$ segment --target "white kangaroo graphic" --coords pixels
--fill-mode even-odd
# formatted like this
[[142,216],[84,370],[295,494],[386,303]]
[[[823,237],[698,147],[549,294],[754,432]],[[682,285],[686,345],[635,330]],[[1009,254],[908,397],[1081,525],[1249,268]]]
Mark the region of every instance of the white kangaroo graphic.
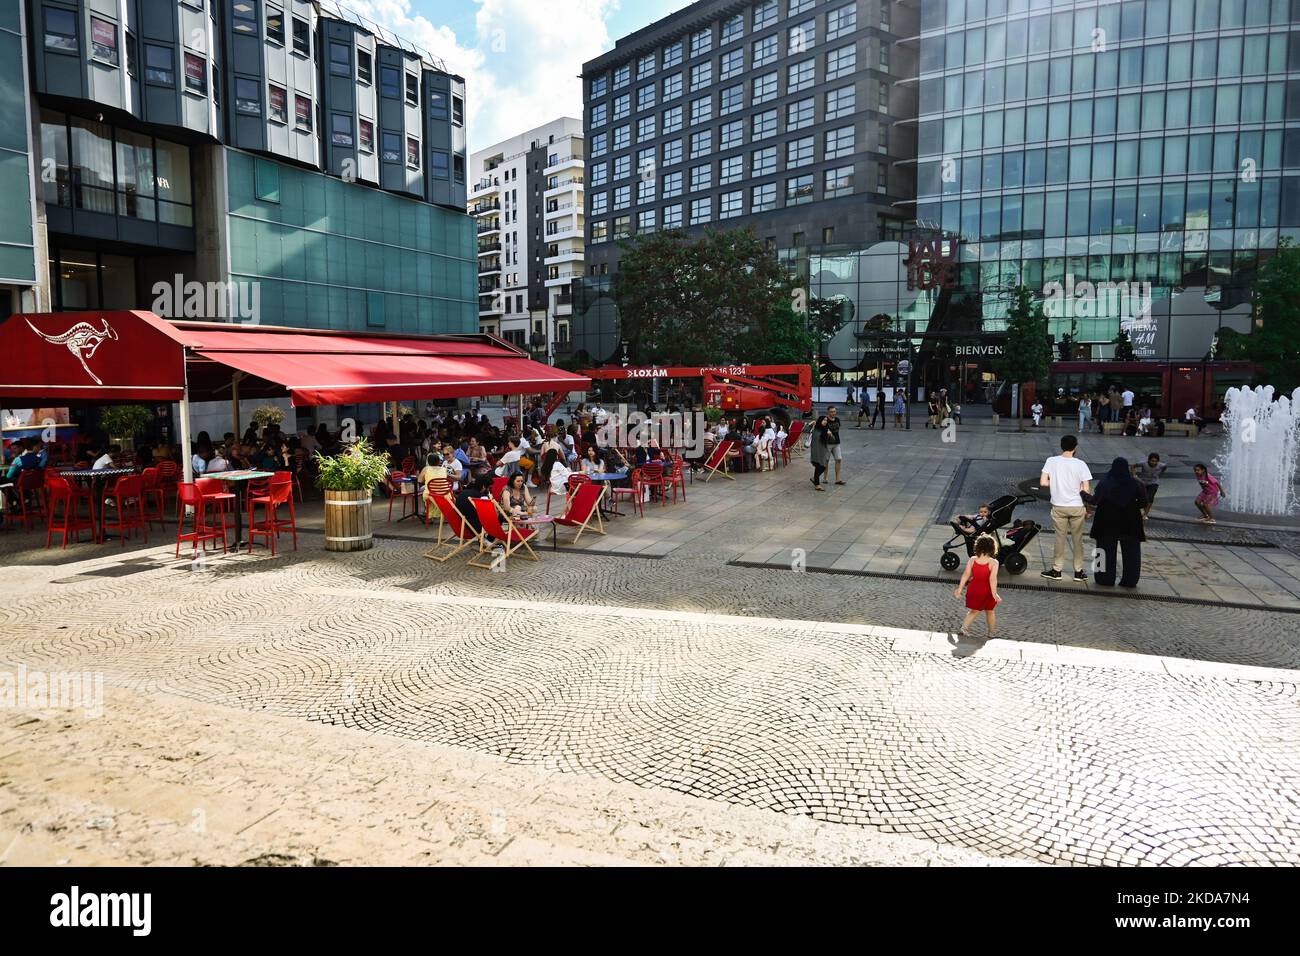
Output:
[[110,339],[117,340],[118,336],[106,320],[101,318],[102,329],[95,329],[89,322],[78,322],[61,335],[53,336],[43,333],[27,320],[29,327],[41,337],[51,344],[64,344],[80,361],[87,374],[100,386],[104,383],[88,368],[87,359],[92,357],[103,342]]

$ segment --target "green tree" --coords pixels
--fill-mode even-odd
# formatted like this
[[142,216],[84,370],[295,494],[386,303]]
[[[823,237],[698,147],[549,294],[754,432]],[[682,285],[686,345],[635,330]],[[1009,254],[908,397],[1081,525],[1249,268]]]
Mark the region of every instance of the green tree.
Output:
[[695,240],[679,230],[657,232],[622,244],[624,251],[615,286],[623,333],[637,362],[697,365],[728,364],[759,347],[747,339],[765,336],[780,304],[790,305],[794,289],[788,274],[751,229],[722,231],[708,230]]
[[744,336],[739,344],[738,357],[740,361],[753,364],[809,364],[813,362],[820,338],[809,326],[808,318],[795,310],[792,298],[779,299],[771,313],[761,325],[761,331],[756,335],[752,331]]
[[1136,357],[1129,335],[1126,331],[1121,330],[1112,342],[1115,346],[1114,360],[1118,362],[1130,362],[1135,361]]
[[1236,334],[1227,328],[1220,334],[1216,354],[1218,358],[1247,360],[1259,366],[1268,384],[1272,384],[1277,392],[1288,394],[1300,385],[1300,257],[1300,250],[1284,237],[1276,254],[1260,268],[1253,289],[1253,328],[1249,334]]
[[[1051,346],[1048,334],[1048,320],[1041,304],[1026,285],[1019,285],[1010,290],[1011,303],[1008,313],[1007,337],[1002,358],[995,365],[996,370],[1006,381],[1019,384],[1022,390],[1026,383],[1046,381],[1051,359]],[[1018,429],[1024,431],[1023,400],[1017,403]]]

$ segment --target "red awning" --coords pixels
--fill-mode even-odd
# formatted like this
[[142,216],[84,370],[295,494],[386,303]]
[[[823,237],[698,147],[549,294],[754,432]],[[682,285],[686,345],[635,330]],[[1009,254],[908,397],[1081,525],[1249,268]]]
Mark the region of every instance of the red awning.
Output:
[[191,400],[229,399],[234,372],[244,373],[239,386],[241,397],[269,397],[287,394],[296,406],[586,390],[591,380],[529,359],[523,351],[488,335],[401,336],[165,320],[145,311],[17,315],[0,325],[0,353],[8,366],[0,374],[0,396],[97,402],[132,400],[174,401],[188,384]]

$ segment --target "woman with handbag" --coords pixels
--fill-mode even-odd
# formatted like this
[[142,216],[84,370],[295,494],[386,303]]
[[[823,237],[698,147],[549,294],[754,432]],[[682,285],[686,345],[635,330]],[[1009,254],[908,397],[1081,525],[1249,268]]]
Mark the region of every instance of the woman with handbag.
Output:
[[827,441],[830,429],[828,416],[822,415],[816,421],[811,431],[809,457],[813,467],[813,475],[811,479],[814,488],[819,491],[825,490],[821,483],[821,478],[827,470],[830,454]]
[[1113,460],[1110,471],[1102,478],[1093,494],[1084,496],[1085,503],[1096,508],[1090,535],[1096,542],[1099,553],[1095,559],[1094,578],[1098,585],[1111,586],[1115,585],[1117,549],[1121,554],[1124,569],[1118,585],[1129,589],[1137,587],[1141,569],[1141,543],[1145,540],[1143,514],[1147,501],[1144,485],[1132,474],[1128,461],[1121,456]]

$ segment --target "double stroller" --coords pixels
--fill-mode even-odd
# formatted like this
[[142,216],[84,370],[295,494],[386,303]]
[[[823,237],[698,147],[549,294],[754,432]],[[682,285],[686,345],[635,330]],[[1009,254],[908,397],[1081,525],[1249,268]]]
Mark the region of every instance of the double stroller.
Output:
[[[1036,537],[1040,529],[1038,524],[1032,521],[1013,521],[1014,511],[1019,504],[1036,502],[1036,498],[1031,495],[1005,495],[989,503],[990,515],[987,524],[974,533],[967,533],[957,521],[949,522],[955,533],[950,540],[944,543],[940,563],[943,570],[954,571],[962,564],[955,549],[964,546],[968,556],[974,556],[974,540],[981,534],[990,534],[997,544],[996,558],[1009,573],[1019,576],[1026,568],[1028,562],[1021,550]],[[1009,524],[1013,525],[1000,535],[1000,530]]]

